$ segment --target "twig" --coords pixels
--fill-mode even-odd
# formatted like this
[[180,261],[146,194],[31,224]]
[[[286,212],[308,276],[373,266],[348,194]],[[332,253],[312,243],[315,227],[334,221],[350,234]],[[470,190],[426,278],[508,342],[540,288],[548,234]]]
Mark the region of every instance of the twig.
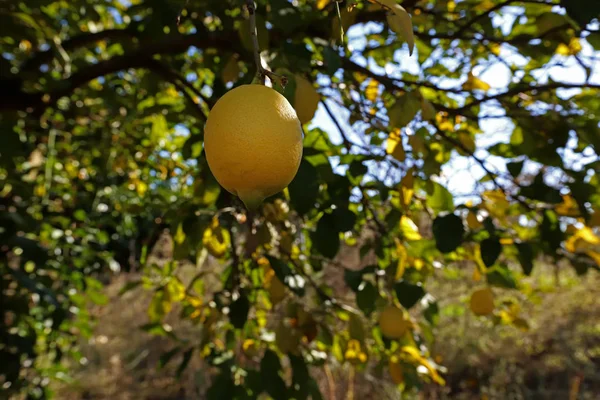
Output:
[[349,152],[353,144],[349,139],[345,133],[337,119],[327,104],[325,100],[322,100],[321,103],[342,137],[343,143],[345,147]]
[[337,15],[340,27],[340,33],[341,41],[343,44],[344,38],[344,31],[341,14],[339,5],[342,0],[337,0],[335,1],[336,5]]
[[176,22],[177,22],[177,26],[179,26],[181,21],[181,17],[183,13],[186,9],[189,3],[189,0],[186,0],[186,1],[179,14],[178,14]]
[[347,312],[354,313],[359,313],[357,310],[345,304],[339,302],[333,297],[324,292],[310,274],[307,273],[302,266],[297,263],[288,253],[283,253],[287,255],[291,263],[294,267],[296,271],[300,273],[310,284],[315,290],[321,299],[328,302],[333,306]]
[[449,143],[456,147],[460,149],[467,154],[477,162],[488,176],[496,188],[501,191],[504,196],[509,197],[514,199],[527,209],[532,210],[532,206],[526,202],[520,197],[511,195],[502,185],[500,185],[496,178],[496,174],[491,171],[487,166],[484,161],[476,156],[473,151],[469,149],[459,141],[455,139],[448,136],[434,124],[436,130],[436,134]]
[[272,82],[277,82],[283,89],[287,84],[287,77],[276,74],[269,70],[263,67],[261,58],[256,25],[256,8],[254,0],[245,0],[249,16],[249,29],[252,40],[254,57],[257,70],[257,76],[262,84],[265,85],[265,78],[267,75]]

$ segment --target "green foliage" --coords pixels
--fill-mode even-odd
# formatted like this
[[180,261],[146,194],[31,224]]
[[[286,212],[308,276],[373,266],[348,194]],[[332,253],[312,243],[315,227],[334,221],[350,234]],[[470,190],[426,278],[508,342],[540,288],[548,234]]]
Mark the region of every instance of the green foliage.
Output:
[[[263,392],[275,398],[321,398],[311,371],[334,359],[360,370],[374,364],[383,369],[394,356],[407,366],[402,390],[418,389],[430,381],[442,385],[441,370],[426,348],[436,339],[433,329],[441,311],[425,284],[429,278],[449,272],[448,265],[473,265],[476,279],[503,290],[519,290],[540,256],[574,268],[579,275],[600,268],[599,86],[591,72],[600,42],[591,22],[600,12],[586,1],[561,2],[567,12],[548,1],[508,4],[499,0],[481,2],[405,1],[402,8],[392,1],[345,1],[339,15],[334,1],[257,0],[259,46],[270,69],[302,75],[317,83],[324,102],[313,123],[304,126],[304,157],[294,181],[252,215],[216,182],[203,155],[203,124],[212,105],[231,87],[252,82],[257,71],[243,1],[109,0],[104,2],[39,0],[7,2],[0,16],[3,28],[0,63],[0,295],[0,383],[9,394],[27,393],[31,399],[51,396],[47,382],[65,376],[67,360],[79,360],[78,340],[94,332],[89,307],[106,303],[101,283],[124,271],[140,275],[122,289],[122,294],[140,286],[153,293],[143,331],[173,340],[173,348],[159,359],[161,367],[178,359],[178,376],[199,356],[218,370],[206,395],[211,398],[255,398]],[[394,341],[382,338],[376,316],[392,302],[406,311],[407,334]],[[454,194],[447,168],[467,160],[474,176],[473,191],[467,198]],[[203,328],[194,340],[183,340],[164,320],[178,317]],[[555,64],[576,64],[586,76],[578,84],[548,74]],[[150,256],[157,239],[168,231],[175,249],[160,266]],[[484,70],[504,65],[507,86],[486,82]],[[514,128],[506,140],[495,137],[485,125],[501,120]],[[206,286],[203,266],[210,261],[221,266],[218,282]],[[348,293],[328,285],[327,272],[339,268]],[[357,248],[361,261],[348,265],[343,256]],[[518,24],[499,23],[497,17],[516,13]],[[183,277],[181,265],[195,265],[194,278]],[[296,91],[293,84],[283,91],[289,96]],[[340,37],[340,22],[348,34]]]

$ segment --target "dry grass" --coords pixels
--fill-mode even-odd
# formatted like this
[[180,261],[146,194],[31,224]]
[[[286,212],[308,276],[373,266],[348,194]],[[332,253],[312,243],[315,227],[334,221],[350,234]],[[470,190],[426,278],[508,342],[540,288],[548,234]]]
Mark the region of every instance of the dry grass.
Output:
[[[463,306],[473,285],[468,268],[451,275],[440,271],[427,287],[440,302],[442,317],[435,331],[436,342],[432,346],[432,351],[448,369],[446,388],[428,387],[420,393],[406,393],[405,399],[593,399],[600,389],[600,276],[593,272],[580,279],[569,271],[561,272],[562,285],[554,288],[552,270],[539,267],[534,277],[526,281],[528,298],[515,291],[497,291],[499,302],[514,299],[523,307],[521,314],[531,326],[527,331],[504,325],[494,326],[489,319],[473,317]],[[174,343],[168,338],[152,336],[136,328],[146,322],[150,293],[140,287],[120,297],[119,290],[126,282],[137,277],[121,275],[106,287],[110,301],[108,305],[93,311],[98,320],[94,338],[80,346],[89,363],[73,368],[74,384],[60,388],[58,398],[68,400],[98,399],[133,400],[149,399],[164,400],[203,399],[212,374],[198,357],[194,357],[180,380],[175,377],[178,358],[159,371],[156,367],[161,354],[171,349]],[[320,386],[323,397],[330,400],[355,399],[399,399],[386,373],[378,374],[371,368],[355,374],[350,367],[331,362],[326,368],[311,371]],[[343,296],[351,297],[351,293],[344,288],[342,271],[339,266],[327,269],[324,279]],[[179,336],[192,337],[199,335],[201,327],[192,325],[174,316],[168,319]],[[357,255],[350,251],[338,261],[357,269],[361,263]],[[189,265],[179,271],[182,276],[192,276],[196,267]],[[215,274],[212,279],[217,281],[219,265],[213,263]]]

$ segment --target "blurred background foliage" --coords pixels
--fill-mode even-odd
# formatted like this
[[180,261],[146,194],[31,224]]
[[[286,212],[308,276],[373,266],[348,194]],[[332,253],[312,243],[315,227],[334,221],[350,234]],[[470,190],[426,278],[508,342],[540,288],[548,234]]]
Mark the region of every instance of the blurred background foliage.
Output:
[[[131,392],[148,398],[339,398],[352,395],[373,399],[428,392],[432,396],[484,395],[493,398],[532,398],[528,388],[556,387],[583,396],[600,391],[600,338],[597,271],[600,267],[600,196],[599,183],[600,111],[598,4],[585,1],[460,1],[406,0],[401,3],[412,19],[412,27],[393,18],[394,1],[257,0],[257,24],[262,57],[271,70],[285,73],[291,82],[281,90],[305,120],[304,157],[297,177],[285,191],[267,200],[257,215],[248,215],[240,201],[221,189],[208,169],[202,146],[203,125],[212,104],[231,87],[252,82],[255,72],[244,2],[231,0],[0,1],[0,135],[0,397],[48,398],[58,391],[91,383],[102,375],[77,375],[90,364],[90,346],[110,332],[125,341],[119,351],[136,350],[125,370],[136,368],[143,359],[174,377],[192,376],[197,393],[184,384],[174,393],[175,383]],[[392,303],[401,311],[402,334],[392,340],[381,333],[381,311]],[[449,189],[448,176],[456,172],[457,159],[474,175],[468,194]],[[499,65],[507,76],[506,85],[483,80],[482,75]],[[493,299],[489,311],[469,296],[482,288]],[[105,384],[95,398],[122,398]],[[488,129],[492,121],[505,121],[499,134]],[[478,340],[491,330],[503,339]],[[122,360],[109,358],[114,375]],[[533,377],[523,364],[540,366]],[[500,360],[502,375],[489,367]]]

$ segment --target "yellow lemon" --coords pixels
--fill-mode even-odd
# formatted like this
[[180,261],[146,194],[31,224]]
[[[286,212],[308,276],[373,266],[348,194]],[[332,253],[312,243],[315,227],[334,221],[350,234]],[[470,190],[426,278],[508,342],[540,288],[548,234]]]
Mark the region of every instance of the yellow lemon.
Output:
[[494,309],[494,298],[491,289],[487,288],[477,290],[472,293],[470,300],[470,307],[472,312],[476,315],[482,316],[483,315],[488,315],[492,313]]
[[382,334],[388,338],[393,339],[397,339],[404,335],[408,329],[409,323],[406,319],[403,310],[393,305],[387,305],[379,315],[379,324]]
[[318,107],[318,104],[320,100],[320,96],[310,81],[300,75],[297,74],[294,76],[296,84],[296,89],[294,97],[294,107],[297,113],[299,119],[302,125],[311,121]]
[[269,294],[272,304],[276,304],[285,298],[286,292],[286,286],[274,275],[269,282],[268,290]]
[[302,155],[302,129],[295,111],[285,97],[273,89],[262,85],[251,84],[240,86],[228,92],[218,100],[212,109],[206,122],[204,146],[209,167],[218,182],[229,192],[239,197],[250,211],[256,209],[264,199],[281,191],[291,182],[298,170]]
[[404,372],[402,367],[400,363],[396,357],[392,357],[389,361],[389,371],[393,382],[398,385],[404,382]]

